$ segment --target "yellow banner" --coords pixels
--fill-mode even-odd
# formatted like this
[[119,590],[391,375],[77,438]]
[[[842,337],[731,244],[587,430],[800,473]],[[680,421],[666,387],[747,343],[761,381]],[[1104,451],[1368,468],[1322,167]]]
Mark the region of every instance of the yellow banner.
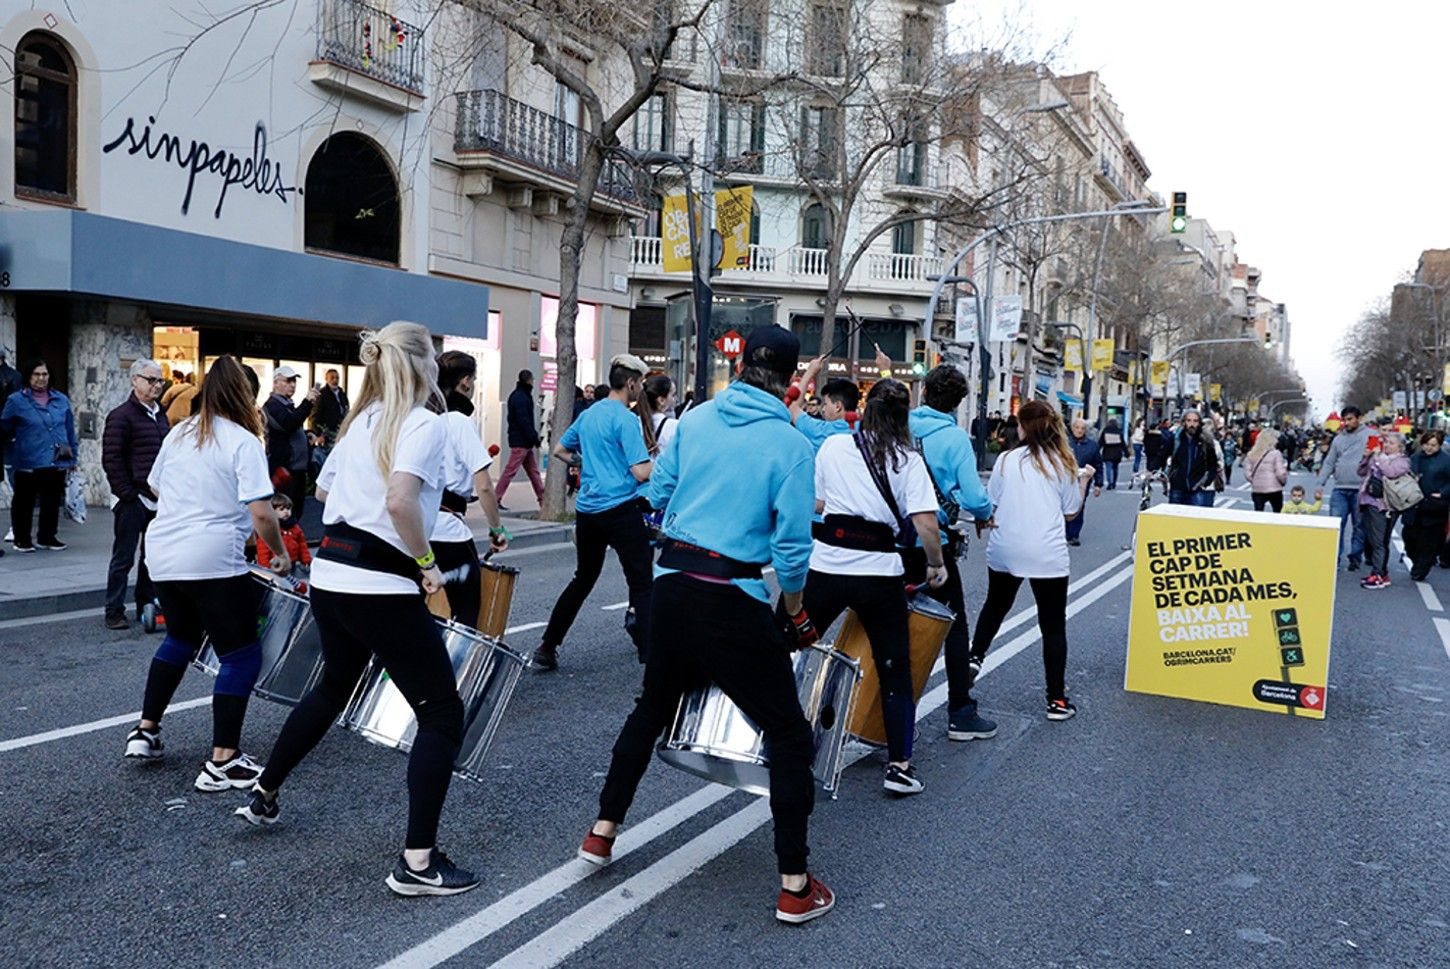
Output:
[[723,271],[748,267],[753,186],[743,186],[715,192],[716,229],[720,232],[723,242],[723,251],[720,266]]
[[1082,341],[1075,338],[1068,338],[1064,345],[1064,369],[1080,373],[1083,369],[1082,352]]
[[1126,690],[1320,719],[1324,719],[1339,537],[1338,520],[1324,516],[1270,516],[1248,511],[1162,505],[1141,513],[1138,519],[1125,686]]
[[1171,371],[1171,365],[1170,361],[1158,360],[1152,360],[1150,368],[1150,384],[1156,387],[1164,388],[1169,379]]
[[1111,369],[1114,359],[1114,341],[1110,339],[1093,339],[1092,344],[1091,370],[1099,372]]
[[1450,400],[1450,363],[1446,363],[1442,379],[1442,393],[1445,400]]
[[1218,401],[1222,399],[1222,388],[1220,383],[1211,383],[1209,386],[1209,399]]
[[1259,412],[1261,404],[1259,398],[1251,398],[1248,403],[1248,412],[1255,415]]
[[663,201],[661,217],[662,255],[663,268],[665,272],[688,272],[692,270],[691,259],[690,236],[687,201],[684,194],[666,196]]

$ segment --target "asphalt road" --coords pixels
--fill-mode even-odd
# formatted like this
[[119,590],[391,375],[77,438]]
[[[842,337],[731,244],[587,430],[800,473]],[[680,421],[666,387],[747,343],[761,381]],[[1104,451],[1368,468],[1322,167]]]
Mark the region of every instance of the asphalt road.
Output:
[[[623,580],[612,560],[561,654],[561,670],[524,678],[489,759],[487,784],[455,780],[439,838],[451,855],[486,875],[479,890],[451,899],[395,899],[382,884],[403,833],[405,757],[339,730],[330,735],[283,789],[281,825],[259,832],[230,817],[242,794],[199,794],[190,785],[209,744],[208,678],[190,673],[177,701],[203,700],[166,718],[167,759],[157,766],[122,762],[122,740],[138,702],[154,637],[105,631],[95,616],[0,624],[0,838],[8,863],[0,910],[6,965],[432,966],[1163,966],[1439,966],[1450,941],[1447,650],[1430,607],[1450,598],[1450,572],[1436,571],[1426,594],[1397,565],[1392,589],[1370,593],[1340,580],[1326,722],[1125,693],[1122,689],[1129,589],[1126,545],[1136,499],[1122,491],[1091,502],[1082,547],[1074,551],[1068,684],[1080,716],[1060,725],[1042,718],[1040,646],[1025,589],[976,692],[1002,731],[991,741],[956,745],[945,740],[944,676],[934,676],[923,701],[916,762],[928,789],[920,797],[892,801],[880,790],[879,752],[848,768],[839,800],[819,800],[812,822],[812,866],[839,894],[836,912],[800,929],[778,926],[771,917],[776,882],[765,801],[708,785],[658,763],[647,774],[613,865],[597,873],[572,858],[592,814],[612,743],[640,675],[622,625]],[[573,567],[571,546],[522,551],[511,641],[526,652]],[[254,700],[243,746],[264,758],[287,711]],[[964,566],[973,616],[985,585],[981,549],[975,542]]]

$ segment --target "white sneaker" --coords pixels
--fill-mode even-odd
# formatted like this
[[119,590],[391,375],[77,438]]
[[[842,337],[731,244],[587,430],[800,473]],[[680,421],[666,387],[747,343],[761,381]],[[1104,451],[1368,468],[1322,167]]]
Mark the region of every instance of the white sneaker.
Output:
[[202,769],[193,785],[198,791],[215,792],[237,789],[250,789],[262,774],[263,766],[257,763],[248,754],[240,753],[225,763],[218,765],[209,760],[204,762]]
[[125,758],[148,760],[155,760],[163,757],[163,745],[159,736],[159,731],[150,731],[142,729],[138,726],[129,733],[126,739]]

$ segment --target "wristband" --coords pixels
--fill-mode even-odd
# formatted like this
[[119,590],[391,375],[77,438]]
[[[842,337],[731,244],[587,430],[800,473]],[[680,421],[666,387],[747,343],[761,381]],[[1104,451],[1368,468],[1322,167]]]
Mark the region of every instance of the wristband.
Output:
[[421,570],[427,570],[436,566],[436,555],[431,548],[424,556],[414,558],[415,562]]
[[490,536],[498,536],[507,541],[511,541],[512,537],[505,526],[501,525],[497,527],[490,527],[489,532]]

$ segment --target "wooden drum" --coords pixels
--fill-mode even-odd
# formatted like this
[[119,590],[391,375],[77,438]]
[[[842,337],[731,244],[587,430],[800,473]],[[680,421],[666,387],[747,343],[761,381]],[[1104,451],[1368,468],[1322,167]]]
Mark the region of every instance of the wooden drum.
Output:
[[[866,742],[878,745],[887,744],[880,683],[868,637],[853,611],[846,611],[834,649],[860,662],[862,676],[848,732]],[[908,599],[909,617],[910,662],[914,700],[919,701],[931,672],[941,652],[948,632],[955,617],[946,607],[924,595],[918,593]]]
[[[474,628],[486,637],[493,639],[502,639],[507,628],[515,588],[519,572],[517,568],[497,565],[484,559],[480,564],[481,606]],[[432,614],[441,619],[450,619],[451,611],[445,589],[441,589],[427,597],[427,606]]]

